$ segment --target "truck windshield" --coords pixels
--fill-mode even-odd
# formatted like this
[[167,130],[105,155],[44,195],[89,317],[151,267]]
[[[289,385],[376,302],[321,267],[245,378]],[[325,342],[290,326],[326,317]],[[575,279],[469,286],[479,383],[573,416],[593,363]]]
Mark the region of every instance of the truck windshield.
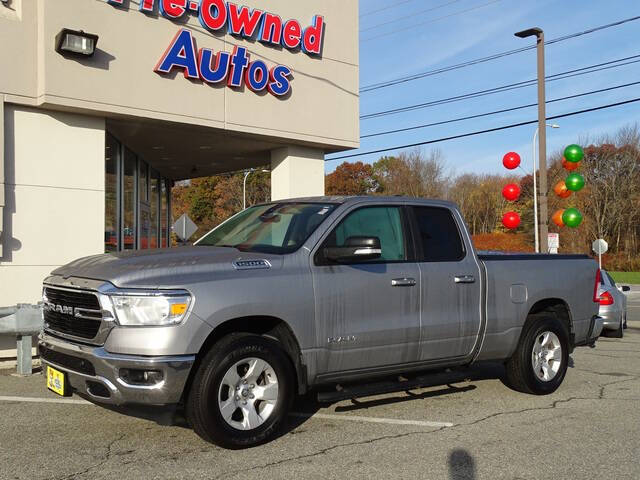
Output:
[[336,205],[325,203],[273,203],[248,208],[217,227],[197,241],[195,245],[202,246],[233,247],[243,251],[281,254],[293,252],[299,248],[322,222],[332,212]]

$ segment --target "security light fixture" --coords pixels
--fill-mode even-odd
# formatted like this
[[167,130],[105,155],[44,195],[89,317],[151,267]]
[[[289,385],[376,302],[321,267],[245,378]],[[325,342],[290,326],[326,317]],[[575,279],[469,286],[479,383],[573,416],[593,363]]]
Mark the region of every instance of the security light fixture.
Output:
[[88,57],[92,56],[95,52],[99,36],[92,34],[86,33],[82,31],[76,31],[65,28],[61,30],[55,38],[55,50],[62,55],[69,54],[78,55]]

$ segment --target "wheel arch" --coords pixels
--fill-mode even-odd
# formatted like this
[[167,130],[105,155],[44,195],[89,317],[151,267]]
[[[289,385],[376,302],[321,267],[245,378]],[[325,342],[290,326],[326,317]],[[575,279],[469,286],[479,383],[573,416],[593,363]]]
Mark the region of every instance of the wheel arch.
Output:
[[522,331],[525,332],[529,324],[535,320],[534,314],[548,313],[553,315],[564,324],[569,335],[570,345],[570,350],[573,350],[574,344],[574,336],[573,321],[569,305],[562,299],[557,298],[547,298],[539,300],[533,304],[529,311]]
[[279,342],[291,363],[295,372],[297,392],[301,395],[307,392],[307,370],[302,361],[301,349],[291,327],[282,319],[271,316],[259,316],[253,315],[233,318],[223,322],[213,329],[203,343],[197,355],[184,389],[183,398],[191,387],[192,382],[202,360],[214,345],[225,336],[235,333],[249,333],[267,337]]

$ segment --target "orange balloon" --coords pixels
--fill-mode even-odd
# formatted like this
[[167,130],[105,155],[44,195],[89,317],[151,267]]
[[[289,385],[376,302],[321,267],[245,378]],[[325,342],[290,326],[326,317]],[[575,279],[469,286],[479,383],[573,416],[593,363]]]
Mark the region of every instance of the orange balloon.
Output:
[[553,223],[560,227],[564,226],[564,222],[562,217],[564,213],[565,209],[562,209],[557,211],[553,214],[552,219]]
[[562,165],[566,170],[571,171],[577,170],[580,166],[580,162],[575,163],[571,162],[569,162],[563,157],[562,161]]
[[554,191],[558,197],[563,198],[567,198],[572,195],[572,191],[568,189],[565,183],[565,181],[559,181],[554,187]]

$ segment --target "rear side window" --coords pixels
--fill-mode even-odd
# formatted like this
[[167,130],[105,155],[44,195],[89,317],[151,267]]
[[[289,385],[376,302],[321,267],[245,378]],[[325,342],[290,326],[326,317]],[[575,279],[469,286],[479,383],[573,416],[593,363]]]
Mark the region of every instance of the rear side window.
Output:
[[382,253],[380,258],[375,262],[403,261],[406,257],[402,218],[400,208],[394,207],[365,207],[351,212],[335,229],[326,240],[324,247],[337,247],[344,246],[348,238],[356,236],[379,237]]
[[429,262],[450,262],[462,260],[465,256],[464,248],[460,234],[454,219],[451,213],[448,209],[435,207],[412,207],[415,215],[420,243],[418,250],[418,261]]

